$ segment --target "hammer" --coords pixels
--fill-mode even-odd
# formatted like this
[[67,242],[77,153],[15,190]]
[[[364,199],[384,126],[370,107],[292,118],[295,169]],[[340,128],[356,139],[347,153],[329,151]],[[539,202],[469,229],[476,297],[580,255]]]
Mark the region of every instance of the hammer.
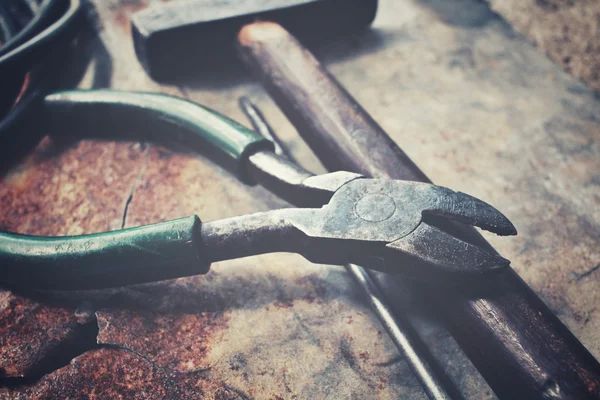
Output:
[[138,58],[150,76],[155,80],[162,81],[198,73],[219,71],[234,65],[237,61],[235,47],[237,34],[243,26],[258,20],[276,21],[283,26],[304,44],[310,47],[320,44],[324,39],[331,38],[368,27],[375,18],[378,0],[193,0],[174,2],[144,10],[132,15],[132,31],[135,50]]

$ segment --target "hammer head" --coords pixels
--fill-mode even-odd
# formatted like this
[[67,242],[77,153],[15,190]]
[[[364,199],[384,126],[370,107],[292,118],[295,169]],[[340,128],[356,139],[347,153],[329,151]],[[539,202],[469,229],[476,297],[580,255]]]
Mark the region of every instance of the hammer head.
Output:
[[235,61],[235,44],[237,32],[245,25],[262,19],[279,23],[305,44],[310,46],[332,37],[364,28],[371,24],[376,14],[378,0],[189,0],[172,2],[138,12],[132,18],[132,30],[135,48],[138,58],[150,76],[157,80],[167,80],[192,71],[198,72],[222,69],[225,63]]

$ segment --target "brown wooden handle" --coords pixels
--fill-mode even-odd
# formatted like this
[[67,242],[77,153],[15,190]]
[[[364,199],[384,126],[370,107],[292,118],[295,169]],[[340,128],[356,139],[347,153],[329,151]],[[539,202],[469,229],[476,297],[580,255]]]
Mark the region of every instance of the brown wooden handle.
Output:
[[[520,278],[512,269],[508,270],[483,292],[475,287],[471,293],[424,287],[419,290],[420,299],[437,311],[451,333],[499,397],[509,399],[518,398],[579,399],[600,397],[600,364]],[[326,167],[331,170],[347,170],[374,177],[428,181],[426,177],[364,110],[296,39],[275,23],[259,22],[244,27],[238,36],[240,55],[261,79],[265,87]],[[474,229],[445,224],[443,228],[487,248],[492,248]]]
[[[246,62],[262,80],[263,84],[318,157],[329,170],[359,171],[364,174],[375,177],[389,177],[400,179],[426,181],[426,177],[400,149],[372,118],[345,90],[314,57],[310,52],[301,46],[297,40],[278,24],[271,22],[260,22],[245,26],[240,32],[239,36],[240,53]],[[376,155],[370,154],[373,150],[378,151]]]

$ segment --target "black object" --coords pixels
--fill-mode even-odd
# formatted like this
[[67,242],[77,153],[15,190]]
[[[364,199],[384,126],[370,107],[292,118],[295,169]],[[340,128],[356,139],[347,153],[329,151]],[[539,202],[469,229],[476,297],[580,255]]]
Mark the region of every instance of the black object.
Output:
[[236,35],[243,26],[258,20],[270,20],[279,22],[309,46],[317,44],[325,39],[364,28],[371,24],[375,16],[378,4],[377,0],[253,0],[233,1],[211,0],[197,0],[193,1],[174,2],[137,12],[132,18],[132,29],[135,48],[138,58],[151,77],[157,80],[169,80],[180,76],[221,70],[237,62],[235,51]]
[[17,135],[15,131],[16,127],[25,128],[21,123],[27,120],[44,95],[54,88],[57,83],[63,61],[62,57],[77,32],[77,22],[80,15],[80,0],[7,0],[0,3],[0,69],[0,151],[10,147],[10,152],[19,151],[21,147],[28,148],[37,143],[40,138],[33,135]]

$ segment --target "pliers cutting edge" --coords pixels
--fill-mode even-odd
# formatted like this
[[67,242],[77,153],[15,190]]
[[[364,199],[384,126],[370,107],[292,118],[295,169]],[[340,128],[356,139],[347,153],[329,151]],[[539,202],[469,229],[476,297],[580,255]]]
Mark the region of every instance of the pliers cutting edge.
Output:
[[509,260],[457,238],[434,226],[427,216],[449,218],[502,235],[514,235],[517,231],[506,217],[487,203],[466,194],[431,184],[396,180],[368,179],[358,174],[341,171],[316,176],[273,152],[273,143],[262,136],[211,110],[185,100],[160,94],[101,90],[61,92],[47,96],[43,104],[44,120],[48,120],[51,128],[65,134],[85,132],[87,138],[122,139],[129,134],[133,140],[147,140],[199,149],[235,172],[246,183],[257,182],[290,203],[300,207],[275,210],[202,223],[197,216],[117,231],[66,237],[43,237],[0,232],[0,280],[10,285],[47,289],[91,289],[127,285],[206,273],[213,262],[272,252],[295,252],[313,262],[331,264],[357,263],[369,268],[429,281],[457,283],[472,277],[481,278],[508,266]]

